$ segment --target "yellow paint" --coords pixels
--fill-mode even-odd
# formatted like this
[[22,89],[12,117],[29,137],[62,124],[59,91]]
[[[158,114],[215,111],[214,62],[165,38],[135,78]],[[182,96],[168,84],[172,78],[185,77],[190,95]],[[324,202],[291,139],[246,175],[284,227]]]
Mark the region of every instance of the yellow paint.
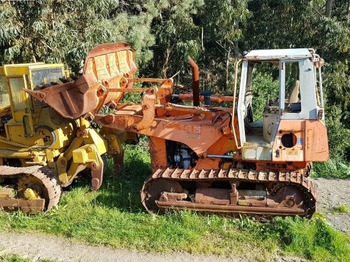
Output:
[[[0,89],[0,99],[4,98],[3,94],[8,96],[8,105],[2,105],[0,100],[0,117],[11,115],[11,119],[6,123],[2,125],[4,132],[0,133],[0,159],[9,158],[16,158],[20,160],[23,165],[31,165],[35,164],[48,165],[55,170],[63,186],[69,185],[81,170],[93,167],[99,169],[104,165],[101,156],[109,150],[113,150],[116,154],[123,154],[123,149],[121,145],[121,140],[132,139],[129,133],[122,132],[123,138],[119,138],[119,134],[109,133],[110,149],[108,147],[107,138],[105,138],[90,126],[89,122],[83,118],[75,120],[64,119],[53,110],[43,103],[37,101],[21,89],[25,88],[33,90],[39,87],[34,84],[42,81],[45,82],[45,78],[37,77],[32,70],[55,68],[62,68],[62,76],[69,74],[64,69],[63,64],[59,64],[47,65],[42,63],[29,64],[7,65],[0,67],[1,86]],[[27,188],[24,193],[27,199],[37,199],[38,195],[33,189]],[[128,65],[128,52],[117,57],[127,64],[122,66],[123,71]],[[135,141],[135,133],[131,136]]]
[[24,192],[24,195],[27,200],[31,200],[40,199],[40,197],[38,193],[32,189],[31,188],[27,188]]

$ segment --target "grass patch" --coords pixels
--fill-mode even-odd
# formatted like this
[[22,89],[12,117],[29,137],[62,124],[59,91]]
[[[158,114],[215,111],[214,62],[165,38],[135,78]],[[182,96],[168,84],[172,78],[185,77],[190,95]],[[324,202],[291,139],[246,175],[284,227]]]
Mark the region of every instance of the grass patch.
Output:
[[14,254],[6,254],[4,255],[0,255],[0,261],[3,262],[31,262],[31,260],[30,259],[26,259]]
[[27,232],[36,231],[59,235],[99,245],[105,245],[117,248],[123,248],[143,250],[151,252],[161,252],[184,251],[192,253],[198,253],[222,255],[232,257],[243,256],[255,261],[263,261],[270,260],[273,255],[277,253],[300,256],[315,261],[350,261],[349,236],[336,231],[329,226],[321,219],[315,219],[310,221],[302,219],[277,219],[274,223],[263,224],[247,219],[242,220],[223,218],[215,216],[204,216],[189,212],[179,212],[174,214],[154,217],[150,214],[142,213],[122,212],[117,209],[95,206],[89,199],[85,203],[79,202],[75,209],[70,204],[63,208],[59,208],[53,212],[36,216],[30,216],[18,213],[0,215],[1,224],[0,229],[5,231],[10,229],[21,232]]
[[315,163],[313,168],[312,177],[318,177],[335,178],[346,179],[350,178],[350,164],[347,162],[342,161],[344,160],[331,159],[326,162]]
[[58,208],[46,213],[34,216],[26,215],[20,212],[12,213],[0,213],[0,231],[37,232],[59,235],[95,244],[121,248],[135,249],[156,252],[186,251],[192,253],[198,253],[222,255],[236,258],[241,256],[253,261],[264,261],[271,260],[276,253],[299,256],[315,261],[350,261],[349,237],[334,230],[321,219],[306,220],[302,219],[277,219],[272,223],[261,224],[248,219],[234,219],[224,218],[213,215],[201,215],[191,212],[180,212],[159,216],[154,216],[145,212],[140,202],[140,190],[144,181],[151,173],[149,157],[144,145],[130,150],[126,149],[124,172],[116,178],[107,178],[99,191],[85,194],[89,187],[89,179],[79,179],[74,187],[63,195]]
[[279,221],[278,227],[280,227],[279,236],[282,242],[282,248],[285,252],[302,256],[313,261],[349,261],[350,257],[350,246],[349,248],[350,240],[349,235],[343,234],[335,230],[321,219],[315,219],[308,221],[300,219],[285,219]]
[[[30,262],[33,260],[25,258],[24,258],[18,255],[14,254],[7,254],[1,255],[0,253],[0,262]],[[41,259],[38,260],[38,262],[54,262],[53,260]]]
[[350,212],[350,210],[346,205],[342,204],[338,207],[333,208],[333,212],[336,213],[338,213],[345,214]]

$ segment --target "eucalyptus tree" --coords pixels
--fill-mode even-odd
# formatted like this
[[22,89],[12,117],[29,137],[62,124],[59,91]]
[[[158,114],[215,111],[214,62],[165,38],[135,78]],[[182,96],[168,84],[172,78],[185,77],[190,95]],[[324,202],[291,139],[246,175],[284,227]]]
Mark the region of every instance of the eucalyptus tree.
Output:
[[187,75],[188,64],[187,59],[188,55],[198,59],[200,51],[200,29],[195,23],[195,18],[198,12],[199,7],[203,5],[203,0],[166,0],[162,1],[156,1],[154,5],[157,11],[157,14],[152,23],[152,31],[156,39],[156,45],[153,47],[154,55],[153,63],[150,69],[152,70],[151,74],[166,77],[173,75],[180,71],[180,76],[184,76]]
[[187,59],[188,55],[192,56],[197,62],[201,69],[201,83],[205,88],[225,90],[229,86],[232,79],[232,68],[233,62],[240,52],[238,45],[243,36],[240,28],[242,23],[245,23],[246,19],[249,15],[247,8],[247,1],[240,1],[224,0],[220,1],[208,0],[188,0],[184,1],[176,0],[167,0],[165,1],[160,1],[156,4],[158,13],[152,24],[152,29],[156,38],[156,44],[154,48],[154,53],[155,57],[152,69],[155,73],[161,72],[162,76],[175,74],[178,71],[183,72],[182,77],[189,74]]
[[138,52],[137,58],[144,63],[152,58],[152,52],[147,48],[155,43],[150,29],[153,16],[139,4],[129,4],[113,0],[77,0],[73,1],[51,0],[39,0],[37,1],[1,1],[0,51],[2,63],[15,62],[45,61],[50,62],[66,62],[72,67],[73,71],[78,71],[88,51],[94,46],[101,43],[121,41],[129,42]]
[[238,43],[244,38],[241,27],[246,23],[247,19],[250,15],[247,5],[248,1],[244,0],[240,1],[226,0],[219,1],[211,0],[205,0],[205,4],[201,9],[199,15],[199,24],[202,30],[201,47],[202,45],[202,63],[207,65],[206,72],[206,85],[210,87],[218,86],[223,91],[228,89],[232,83],[232,75],[234,60],[240,55],[241,51],[239,48]]

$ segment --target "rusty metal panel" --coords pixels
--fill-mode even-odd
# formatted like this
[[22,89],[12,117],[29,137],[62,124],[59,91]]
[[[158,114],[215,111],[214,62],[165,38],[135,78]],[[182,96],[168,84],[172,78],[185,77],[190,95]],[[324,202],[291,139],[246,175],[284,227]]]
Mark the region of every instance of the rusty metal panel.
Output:
[[327,133],[326,126],[320,121],[314,121],[310,120],[305,122],[305,161],[327,161],[329,158],[329,153]]
[[229,189],[209,188],[197,188],[195,196],[195,202],[197,203],[206,204],[225,205],[229,205],[230,203],[230,194],[231,190]]
[[[102,44],[92,49],[86,59],[84,69],[84,74],[90,74],[93,70],[97,77],[96,69],[94,64],[96,63],[95,59],[96,57],[105,56],[106,62],[109,61],[107,70],[112,77],[117,72],[111,72],[111,70],[118,70],[118,74],[127,74],[131,75],[135,73],[137,69],[134,59],[134,52],[132,48],[126,43],[120,42],[118,43],[112,43]],[[111,60],[115,60],[112,63]]]
[[[304,134],[305,124],[305,120],[281,120],[275,140],[273,147],[273,156],[272,154],[273,161],[296,161],[300,162],[305,161],[304,157],[305,139]],[[287,144],[284,140],[284,138],[290,136],[291,136],[291,144]]]
[[150,148],[149,152],[150,154],[153,171],[155,170],[153,169],[158,169],[159,167],[163,167],[167,166],[166,151],[166,145],[165,140],[160,138],[154,137],[149,137],[149,148]]

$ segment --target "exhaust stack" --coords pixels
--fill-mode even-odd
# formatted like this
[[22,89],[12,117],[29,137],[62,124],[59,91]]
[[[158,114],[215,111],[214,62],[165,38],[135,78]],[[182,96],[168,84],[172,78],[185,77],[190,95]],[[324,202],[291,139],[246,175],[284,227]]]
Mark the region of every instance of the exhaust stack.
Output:
[[198,106],[200,105],[199,88],[199,68],[198,66],[191,57],[188,57],[190,65],[192,69],[193,85],[192,83],[193,93],[193,104],[194,106]]

